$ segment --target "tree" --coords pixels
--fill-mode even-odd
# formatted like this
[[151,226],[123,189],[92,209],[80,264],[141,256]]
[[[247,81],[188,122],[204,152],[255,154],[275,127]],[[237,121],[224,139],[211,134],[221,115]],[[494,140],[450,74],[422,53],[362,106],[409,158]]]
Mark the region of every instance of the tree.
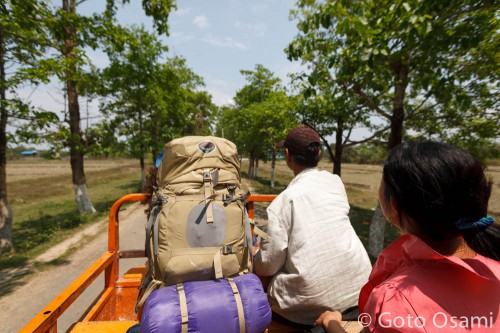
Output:
[[[92,64],[86,56],[85,49],[89,47],[95,49],[99,47],[99,43],[105,40],[114,40],[122,38],[114,18],[117,7],[116,0],[107,0],[106,10],[102,13],[96,13],[90,17],[77,14],[77,7],[86,1],[63,0],[61,8],[53,8],[53,13],[47,17],[46,23],[53,42],[51,46],[56,53],[39,64],[53,72],[64,85],[68,108],[68,116],[67,120],[69,128],[67,142],[70,149],[70,160],[72,171],[72,179],[76,203],[80,212],[95,212],[87,190],[84,168],[84,156],[86,144],[80,126],[80,111],[78,99],[82,89],[85,85],[86,69],[94,70]],[[168,33],[168,15],[173,4],[171,0],[163,0],[151,2],[143,0],[143,7],[147,15],[153,17],[156,28],[161,33]],[[119,3],[128,3],[128,0],[124,0]]]
[[[47,37],[43,30],[41,19],[46,11],[45,3],[35,0],[25,1],[8,1],[0,3],[0,253],[12,251],[13,247],[11,231],[13,215],[8,201],[6,168],[7,164],[6,152],[9,141],[13,140],[13,135],[7,132],[7,126],[15,126],[17,121],[29,121],[33,127],[41,128],[55,118],[51,113],[35,110],[16,96],[16,89],[24,84],[36,83],[48,79],[48,74],[37,69],[36,62],[42,55],[47,41]],[[6,72],[10,68],[10,73]]]
[[[466,126],[470,115],[484,123],[498,123],[498,113],[491,110],[498,110],[498,58],[492,50],[498,45],[498,4],[493,0],[476,1],[468,0],[448,0],[433,2],[420,0],[404,1],[375,1],[371,0],[326,2],[305,0],[299,2],[295,14],[299,19],[299,35],[290,45],[288,50],[290,58],[297,58],[309,50],[320,49],[331,68],[335,68],[336,80],[360,98],[362,104],[367,106],[389,126],[388,132],[381,133],[381,137],[387,140],[387,150],[391,149],[402,142],[406,131],[412,128],[429,136],[439,134],[442,138],[453,132],[461,133],[479,130],[479,126]],[[377,256],[382,247],[384,223],[372,219],[369,251],[372,256]],[[486,134],[478,131],[473,136],[480,137]],[[374,216],[381,216],[379,208]],[[499,135],[492,131],[488,135]]]
[[114,118],[109,120],[106,120],[87,128],[85,132],[86,150],[86,155],[90,156],[107,158],[112,157],[130,157],[129,147],[125,143],[118,140],[119,135],[117,130],[120,124]]
[[[65,135],[66,131],[57,131],[62,137],[68,139],[71,150],[71,162],[76,200],[80,211],[94,211],[86,192],[85,179],[83,168],[83,142],[79,122],[80,118],[78,99],[79,89],[82,79],[82,68],[87,64],[84,49],[88,46],[96,49],[99,38],[112,38],[113,29],[107,29],[113,22],[113,16],[117,7],[114,0],[107,0],[107,9],[103,14],[90,17],[83,17],[76,14],[76,7],[86,1],[63,0],[61,9],[50,8],[46,2],[34,0],[2,2],[0,6],[0,111],[1,115],[0,126],[0,202],[6,205],[1,211],[9,212],[7,199],[5,169],[6,164],[5,155],[8,136],[6,130],[8,120],[15,112],[18,119],[29,120],[30,124],[21,127],[21,133],[28,138],[38,140],[31,129],[38,130],[51,122],[58,120],[54,113],[33,109],[16,98],[7,97],[7,91],[15,96],[16,89],[23,82],[36,82],[47,79],[50,75],[57,75],[64,84],[68,100],[70,136]],[[147,15],[153,17],[157,30],[161,33],[168,33],[168,15],[173,4],[173,0],[143,1],[143,7]],[[11,220],[7,219],[7,223],[0,225],[0,241],[2,250],[11,248],[11,238],[10,234]],[[8,76],[6,72],[7,67],[13,68],[15,73]],[[120,3],[128,3],[124,0]]]
[[101,96],[101,106],[107,117],[113,117],[118,125],[119,133],[127,138],[128,145],[133,156],[139,159],[140,163],[142,184],[145,185],[145,159],[150,152],[154,161],[164,144],[174,138],[185,135],[202,134],[209,134],[209,128],[206,124],[211,115],[211,109],[214,108],[208,93],[196,90],[204,85],[202,79],[194,73],[187,67],[183,58],[175,57],[163,62],[163,57],[167,49],[158,39],[156,35],[147,31],[143,28],[133,28],[129,31],[123,31],[125,43],[117,45],[112,43],[107,50],[110,60],[110,65],[103,70],[103,86],[98,89]]
[[[336,81],[332,72],[326,66],[322,65],[321,53],[317,52],[310,52],[313,53],[303,57],[303,63],[307,64],[312,71],[311,75],[304,81],[304,73],[294,75],[294,80],[303,97],[298,100],[300,100],[299,113],[303,123],[317,131],[321,138],[333,163],[333,173],[341,176],[341,168],[343,152],[344,148],[370,140],[370,138],[360,141],[354,141],[350,139],[352,132],[360,123],[367,127],[373,127],[368,120],[368,115],[363,105],[359,105],[356,97],[350,96],[348,92],[340,85]],[[333,151],[327,139],[332,134],[335,138],[335,142]],[[312,61],[308,59],[312,57],[317,57],[317,59]]]
[[86,212],[94,213],[96,212],[90,200],[87,189],[84,168],[84,148],[85,144],[82,139],[82,134],[80,126],[79,89],[79,83],[82,69],[81,64],[84,55],[79,52],[78,43],[78,34],[79,26],[85,24],[85,20],[75,14],[77,5],[76,0],[63,0],[62,9],[58,14],[59,18],[59,23],[52,32],[56,37],[58,34],[60,44],[56,46],[62,56],[60,59],[64,65],[63,69],[59,74],[60,79],[65,83],[65,94],[67,98],[70,134],[69,138],[70,158],[72,173],[72,180],[75,198],[78,208],[81,213]]
[[182,135],[192,135],[205,136],[211,134],[211,125],[215,122],[217,107],[213,104],[211,95],[210,95],[205,91],[190,91],[188,98],[190,109],[184,131]]
[[[283,104],[281,108],[275,108],[276,104],[271,105],[270,97],[272,94],[276,99],[278,95],[273,95],[275,93],[280,93],[285,94],[284,89],[281,85],[281,80],[275,77],[271,71],[260,64],[257,64],[254,71],[246,70],[240,70],[241,74],[244,75],[248,83],[236,93],[235,100],[236,108],[231,112],[233,119],[224,118],[224,127],[228,123],[238,122],[235,129],[237,134],[234,139],[241,151],[246,151],[249,156],[249,165],[248,174],[250,178],[255,178],[258,174],[258,163],[264,152],[263,148],[277,144],[264,141],[268,134],[262,133],[262,128],[271,128],[266,124],[274,123],[273,117],[264,119],[266,117],[260,112],[255,112],[256,108],[260,110],[266,109],[266,104],[277,112],[277,117],[281,117],[287,110],[288,105]],[[285,124],[288,122],[284,121],[280,128],[286,131]],[[273,152],[274,160],[276,151],[274,147]]]
[[98,87],[99,93],[103,98],[101,102],[101,107],[106,117],[114,117],[115,122],[118,126],[120,134],[126,136],[132,155],[139,159],[141,172],[141,189],[145,182],[145,161],[146,153],[151,143],[150,136],[145,129],[145,124],[148,113],[157,111],[157,98],[156,94],[160,94],[164,91],[158,91],[156,85],[160,69],[159,60],[168,49],[158,41],[158,37],[142,28],[133,28],[129,31],[124,28],[121,32],[123,38],[118,39],[123,43],[116,43],[112,40],[110,45],[106,50],[110,59],[110,65],[104,69],[102,74],[103,78],[102,87]]
[[278,148],[278,144],[286,135],[291,129],[297,125],[297,117],[295,114],[295,110],[292,99],[286,95],[285,91],[271,92],[263,102],[251,104],[247,109],[248,115],[253,118],[254,127],[250,129],[261,139],[260,142],[264,148],[264,155],[267,160],[267,152],[271,151],[271,175],[270,184],[273,189],[275,186],[276,160]]

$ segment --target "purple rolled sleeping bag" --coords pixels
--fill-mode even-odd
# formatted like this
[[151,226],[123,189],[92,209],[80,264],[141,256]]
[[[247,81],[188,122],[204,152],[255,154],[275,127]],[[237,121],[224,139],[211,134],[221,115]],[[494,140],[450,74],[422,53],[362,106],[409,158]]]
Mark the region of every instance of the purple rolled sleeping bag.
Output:
[[[236,299],[231,286],[226,278],[218,280],[187,282],[183,284],[186,299],[188,314],[188,333],[240,333],[239,320]],[[145,304],[140,325],[140,333],[181,333],[181,315],[179,294],[176,285],[154,291],[148,298]],[[232,279],[237,287],[242,302],[245,322],[245,333],[263,333],[271,321],[271,309],[259,278],[253,274],[245,274]]]

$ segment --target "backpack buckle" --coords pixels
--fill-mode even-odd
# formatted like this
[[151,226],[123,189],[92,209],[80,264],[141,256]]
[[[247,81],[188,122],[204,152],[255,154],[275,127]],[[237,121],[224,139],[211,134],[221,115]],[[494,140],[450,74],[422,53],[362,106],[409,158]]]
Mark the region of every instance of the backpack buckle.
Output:
[[203,182],[211,182],[212,176],[211,178],[211,173],[208,171],[204,171],[203,174]]
[[222,197],[223,201],[225,207],[226,206],[230,204],[232,201],[233,203],[233,195],[229,194],[223,194],[223,199]]
[[226,245],[222,247],[222,254],[225,255],[231,254],[234,253],[233,250],[233,245]]

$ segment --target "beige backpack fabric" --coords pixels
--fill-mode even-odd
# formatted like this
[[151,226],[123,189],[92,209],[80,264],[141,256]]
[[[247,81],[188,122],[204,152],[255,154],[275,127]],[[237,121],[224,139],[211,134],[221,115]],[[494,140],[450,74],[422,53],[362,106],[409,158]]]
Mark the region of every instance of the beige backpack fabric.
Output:
[[244,205],[247,194],[242,188],[240,174],[240,163],[236,146],[228,140],[211,136],[188,136],[171,141],[166,145],[160,166],[157,172],[157,191],[153,196],[153,206],[146,228],[146,251],[148,259],[150,277],[143,282],[143,287],[148,286],[138,306],[140,307],[150,293],[160,287],[191,281],[207,280],[232,277],[251,270],[251,239],[249,223]]

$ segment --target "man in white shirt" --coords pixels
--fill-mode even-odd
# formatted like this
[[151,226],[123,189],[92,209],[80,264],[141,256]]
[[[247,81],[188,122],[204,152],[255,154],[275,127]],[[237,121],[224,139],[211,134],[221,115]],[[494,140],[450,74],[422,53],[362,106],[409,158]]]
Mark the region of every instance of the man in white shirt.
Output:
[[314,130],[305,126],[299,126],[288,133],[286,139],[281,143],[285,148],[285,156],[288,167],[292,170],[295,176],[288,186],[271,204],[267,209],[268,219],[267,232],[269,236],[267,240],[262,240],[254,258],[254,270],[260,276],[268,276],[272,277],[267,290],[273,312],[294,323],[312,325],[321,313],[328,309],[340,309],[340,312],[357,305],[360,288],[367,282],[371,269],[371,264],[366,251],[351,225],[348,215],[349,206],[344,186],[340,178],[332,173],[316,169],[321,156],[320,137]]

